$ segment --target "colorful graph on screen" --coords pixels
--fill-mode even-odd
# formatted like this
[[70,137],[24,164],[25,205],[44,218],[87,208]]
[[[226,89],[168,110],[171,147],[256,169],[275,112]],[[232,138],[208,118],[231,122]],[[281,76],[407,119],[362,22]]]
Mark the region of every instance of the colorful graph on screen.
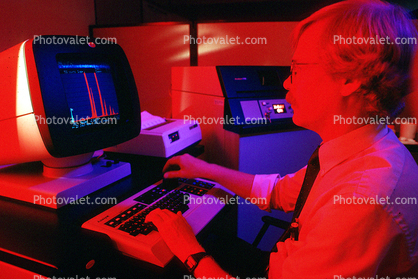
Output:
[[113,123],[119,119],[119,111],[115,88],[113,82],[110,66],[106,64],[85,64],[63,63],[59,63],[60,71],[71,116],[71,123],[73,128],[79,128],[92,125]]

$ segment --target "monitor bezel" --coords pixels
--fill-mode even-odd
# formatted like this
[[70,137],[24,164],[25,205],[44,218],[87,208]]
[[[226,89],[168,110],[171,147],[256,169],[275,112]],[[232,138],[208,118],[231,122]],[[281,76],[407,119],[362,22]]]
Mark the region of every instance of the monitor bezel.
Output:
[[[27,59],[29,63],[32,57],[32,66],[28,66],[28,76],[34,113],[37,119],[39,130],[48,152],[54,157],[67,157],[90,152],[119,144],[137,136],[140,131],[140,110],[138,93],[134,78],[127,58],[121,47],[116,44],[110,44],[90,45],[86,43],[74,44],[41,44],[31,40],[26,46],[26,54],[33,54]],[[66,100],[65,92],[56,57],[63,54],[76,57],[93,57],[106,59],[110,64],[117,97],[120,115],[120,119],[116,124],[106,125],[97,125],[93,128],[89,127],[83,131],[73,129],[71,124],[45,123],[45,119],[62,118],[67,120],[71,117]],[[81,37],[75,36],[52,36],[56,38],[62,37],[68,39],[59,41],[73,42]],[[44,36],[46,42],[49,36]],[[86,37],[85,42],[89,42]]]

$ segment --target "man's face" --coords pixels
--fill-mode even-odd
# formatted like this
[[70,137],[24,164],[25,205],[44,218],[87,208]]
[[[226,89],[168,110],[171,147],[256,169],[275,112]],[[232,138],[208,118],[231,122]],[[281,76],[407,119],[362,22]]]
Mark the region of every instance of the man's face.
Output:
[[300,126],[320,133],[324,129],[332,129],[333,120],[334,114],[341,112],[342,100],[340,92],[341,88],[341,81],[335,80],[325,70],[324,65],[319,56],[320,50],[320,46],[319,39],[325,26],[326,22],[317,22],[306,29],[300,38],[293,57],[293,70],[292,79],[290,76],[284,83],[284,87],[289,91],[285,99],[291,104],[294,111],[293,122]]

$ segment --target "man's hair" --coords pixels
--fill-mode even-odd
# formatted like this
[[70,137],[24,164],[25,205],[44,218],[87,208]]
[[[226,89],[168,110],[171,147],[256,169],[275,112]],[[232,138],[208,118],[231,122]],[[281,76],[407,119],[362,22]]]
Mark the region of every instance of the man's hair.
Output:
[[417,41],[416,29],[404,8],[378,0],[347,0],[323,8],[301,22],[295,30],[294,39],[294,49],[300,37],[307,28],[318,21],[328,20],[328,24],[320,38],[321,50],[320,57],[329,73],[335,77],[340,77],[350,80],[356,80],[362,82],[357,94],[362,94],[369,105],[365,109],[371,117],[377,115],[394,117],[400,113],[404,106],[403,99],[410,91],[410,70]]

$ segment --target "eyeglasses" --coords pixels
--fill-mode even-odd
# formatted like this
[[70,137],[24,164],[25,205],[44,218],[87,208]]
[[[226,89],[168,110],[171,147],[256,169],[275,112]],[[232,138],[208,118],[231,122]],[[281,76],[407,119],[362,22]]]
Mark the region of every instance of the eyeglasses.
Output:
[[291,84],[293,84],[293,80],[297,73],[295,68],[298,66],[316,65],[320,64],[318,63],[298,63],[294,61],[292,61],[290,69],[290,80]]

